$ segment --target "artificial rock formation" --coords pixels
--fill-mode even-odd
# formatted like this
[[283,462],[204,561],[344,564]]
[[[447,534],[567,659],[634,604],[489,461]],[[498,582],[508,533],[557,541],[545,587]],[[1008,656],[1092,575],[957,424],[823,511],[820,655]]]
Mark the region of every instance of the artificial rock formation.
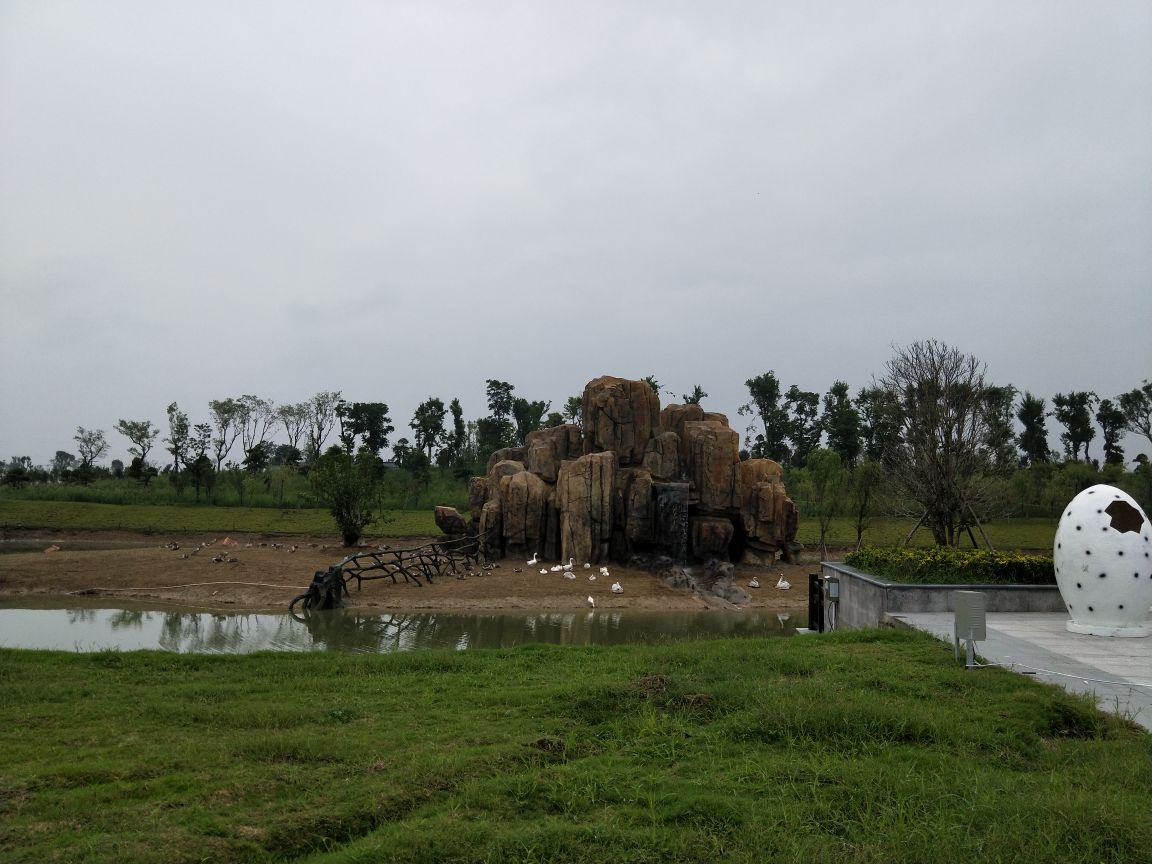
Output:
[[[780,464],[768,459],[739,460],[739,436],[722,414],[704,412],[699,405],[670,405],[661,410],[658,396],[646,382],[604,376],[589,382],[582,396],[582,424],[568,424],[529,433],[523,447],[502,449],[490,455],[485,478],[473,478],[469,489],[470,533],[480,534],[492,554],[515,556],[539,553],[544,559],[600,563],[610,560],[622,561],[636,553],[655,552],[680,560],[690,557],[769,564],[779,556],[788,557],[797,528],[797,513],[784,488]],[[436,508],[437,524],[447,533],[456,533],[466,520],[452,508]]]

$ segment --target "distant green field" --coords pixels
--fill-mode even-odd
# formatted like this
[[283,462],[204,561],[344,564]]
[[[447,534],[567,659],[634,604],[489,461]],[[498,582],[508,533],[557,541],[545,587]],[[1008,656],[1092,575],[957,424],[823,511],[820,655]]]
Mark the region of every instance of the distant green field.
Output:
[[[990,522],[983,527],[995,549],[1003,550],[1051,550],[1058,520],[1046,518],[1020,518]],[[913,519],[873,518],[863,537],[864,545],[883,546],[901,545],[915,523]],[[837,549],[854,548],[856,541],[855,524],[849,518],[837,518],[832,520],[827,539],[828,547]],[[801,518],[796,538],[810,550],[817,549],[819,544],[819,527],[816,521]],[[910,546],[933,546],[932,534],[922,526],[911,539]],[[979,533],[975,531],[977,541],[981,541]],[[966,539],[964,545],[970,545]]]
[[[7,528],[39,528],[57,530],[122,530],[155,533],[191,533],[214,532],[327,535],[337,533],[333,519],[326,510],[188,506],[120,505],[58,501],[0,500],[0,526]],[[393,510],[385,512],[383,519],[368,526],[365,536],[425,536],[438,533],[431,510]]]
[[[0,527],[66,530],[123,530],[156,533],[230,532],[321,535],[336,534],[334,522],[326,510],[196,506],[120,505],[77,502],[0,499]],[[986,530],[995,548],[1003,550],[1050,550],[1056,527],[1055,519],[1010,519],[986,525]],[[365,534],[390,537],[427,536],[439,533],[430,510],[386,510],[384,520],[370,525]],[[863,537],[865,545],[888,546],[902,544],[914,522],[904,519],[875,518]],[[850,519],[833,520],[827,545],[838,550],[855,546],[855,528]],[[810,552],[818,549],[818,526],[814,520],[801,520],[797,538]],[[911,545],[932,546],[931,533],[922,528],[914,537]]]

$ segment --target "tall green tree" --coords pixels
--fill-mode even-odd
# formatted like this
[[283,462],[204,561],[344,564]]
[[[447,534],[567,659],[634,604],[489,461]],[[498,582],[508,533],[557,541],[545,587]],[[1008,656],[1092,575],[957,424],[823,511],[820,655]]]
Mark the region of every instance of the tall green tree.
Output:
[[215,472],[219,473],[225,459],[229,454],[234,443],[240,433],[240,419],[242,407],[237,400],[230,397],[222,400],[213,400],[209,402],[210,415],[214,433],[212,444],[215,460]]
[[471,464],[471,460],[464,457],[468,442],[467,428],[463,416],[463,410],[459,398],[453,398],[448,407],[449,412],[452,418],[452,430],[447,433],[445,446],[440,449],[437,461],[443,466],[449,466],[461,468]]
[[1016,418],[1020,422],[1022,429],[1017,439],[1018,446],[1023,455],[1023,462],[1028,466],[1050,462],[1051,452],[1048,442],[1048,431],[1046,427],[1046,418],[1047,414],[1045,400],[1025,390],[1022,396],[1016,412]]
[[1053,398],[1053,417],[1066,428],[1061,437],[1067,457],[1078,460],[1083,447],[1083,462],[1089,462],[1088,448],[1096,433],[1092,423],[1092,407],[1098,403],[1098,398],[1093,391],[1071,391],[1066,394],[1057,393]]
[[519,444],[523,444],[528,434],[544,427],[545,418],[551,403],[537,400],[531,401],[518,397],[513,399],[512,414],[515,425],[515,434]]
[[793,383],[785,394],[785,409],[788,413],[788,439],[790,443],[790,464],[796,467],[806,466],[808,457],[820,444],[823,432],[819,417],[820,397],[818,393],[802,390]]
[[166,410],[169,426],[169,435],[164,440],[166,448],[173,458],[171,478],[179,497],[183,490],[183,475],[181,470],[185,462],[190,439],[192,434],[192,428],[187,414],[180,410],[177,403],[173,402],[169,404]]
[[994,465],[999,472],[1008,473],[1019,466],[1019,458],[1016,445],[1016,438],[1013,427],[1013,409],[1017,392],[1014,386],[993,386],[985,388],[985,409],[987,430],[984,444]]
[[128,449],[129,453],[140,459],[141,463],[146,464],[148,455],[160,431],[153,427],[151,421],[131,421],[120,419],[116,426],[116,431],[128,438],[132,445]]
[[565,402],[561,413],[566,422],[578,425],[582,425],[582,419],[583,401],[581,395],[576,395],[568,398]]
[[828,553],[826,539],[832,518],[839,510],[847,487],[847,474],[837,452],[823,448],[815,448],[807,454],[804,469],[809,495],[809,503],[817,520],[821,555],[826,558]]
[[276,419],[284,429],[288,445],[300,452],[307,444],[304,439],[308,426],[310,414],[310,403],[305,402],[290,404],[281,404],[276,409]]
[[448,411],[440,398],[430,396],[417,407],[409,424],[414,433],[415,445],[424,452],[428,460],[432,460],[433,450],[442,445],[445,441],[447,434],[445,427],[445,418]]
[[73,439],[77,444],[80,460],[80,465],[78,469],[84,475],[90,474],[96,460],[103,458],[108,452],[109,447],[103,430],[89,430],[79,425]]
[[903,422],[903,412],[898,395],[890,392],[881,386],[875,385],[858,390],[855,403],[861,419],[861,440],[864,458],[882,464],[885,455],[898,446]]
[[827,436],[827,445],[829,449],[838,454],[844,466],[850,469],[858,462],[862,449],[860,431],[861,421],[859,413],[851,398],[848,383],[839,380],[834,382],[823,398],[823,412],[819,421]]
[[1124,413],[1126,420],[1125,428],[1132,433],[1142,435],[1152,444],[1152,382],[1144,381],[1141,387],[1133,389],[1117,397],[1120,409]]
[[759,433],[754,420],[746,430],[746,446],[753,457],[773,459],[782,464],[788,463],[790,452],[787,442],[790,429],[790,420],[788,412],[781,403],[783,394],[778,379],[772,370],[745,381],[751,400],[737,409],[740,415],[757,417],[761,423]]
[[[253,449],[266,443],[272,427],[277,420],[276,407],[272,401],[255,395],[245,394],[235,401],[238,406],[237,421],[239,427],[241,446],[244,455],[242,461],[247,463],[249,455]],[[257,456],[257,461],[269,454],[265,453]]]
[[377,490],[380,483],[382,468],[379,458],[364,448],[354,455],[346,453],[341,447],[333,446],[317,459],[309,474],[309,480],[316,496],[333,516],[345,546],[354,546],[359,542],[364,530],[376,517]]
[[341,391],[319,391],[308,401],[307,442],[305,449],[305,460],[310,464],[318,458],[323,449],[328,436],[335,427],[337,422],[336,411],[337,405],[343,401]]
[[513,384],[495,379],[486,379],[486,393],[490,414],[477,422],[477,439],[481,458],[487,458],[493,451],[517,445],[516,429],[513,422],[514,388]]
[[334,409],[339,428],[338,437],[346,453],[352,454],[358,447],[365,448],[377,455],[388,445],[390,434],[394,431],[388,405],[382,402],[347,402],[339,400]]
[[985,379],[985,365],[975,358],[936,340],[927,340],[900,350],[889,360],[880,384],[901,407],[902,419],[899,440],[886,455],[885,464],[904,493],[923,508],[921,522],[928,526],[937,545],[957,545],[962,532],[979,525],[978,511],[987,501],[997,468],[988,450],[988,395],[992,387]]
[[1123,410],[1110,399],[1103,399],[1099,403],[1095,418],[1101,429],[1104,453],[1104,462],[1108,465],[1124,465],[1124,449],[1119,443],[1127,427],[1127,418]]

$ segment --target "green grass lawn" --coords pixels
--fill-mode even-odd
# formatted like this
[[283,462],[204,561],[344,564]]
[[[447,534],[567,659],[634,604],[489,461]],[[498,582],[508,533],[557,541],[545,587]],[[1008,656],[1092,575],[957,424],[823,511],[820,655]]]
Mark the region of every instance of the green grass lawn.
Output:
[[[338,535],[332,516],[324,509],[287,509],[165,505],[107,504],[83,502],[0,499],[0,525],[5,527],[38,528],[61,530],[127,530],[153,533],[212,532]],[[365,528],[365,536],[407,537],[439,534],[431,510],[393,510],[385,512],[383,519]]]
[[534,646],[506,650],[434,651],[378,655],[300,654],[234,656],[0,651],[0,862],[504,862],[957,862],[1140,862],[1152,855],[1152,737],[1070,694],[999,669],[964,671],[945,644],[913,631],[880,630],[787,639],[740,639],[594,648]]
[[[197,506],[119,505],[82,502],[0,499],[0,526],[73,530],[128,530],[161,533],[196,532],[240,532],[323,535],[337,533],[332,517],[323,509],[286,509]],[[1015,519],[989,523],[985,529],[997,550],[1051,550],[1057,521],[1048,519]],[[366,536],[406,537],[438,535],[431,510],[386,510],[383,520],[367,527]],[[866,545],[900,545],[915,522],[909,519],[874,518],[864,536]],[[849,518],[833,520],[828,540],[830,547],[841,549],[855,546],[855,528]],[[818,550],[818,527],[814,520],[801,519],[797,537],[814,556]],[[932,546],[931,534],[923,528],[913,537],[913,546]]]

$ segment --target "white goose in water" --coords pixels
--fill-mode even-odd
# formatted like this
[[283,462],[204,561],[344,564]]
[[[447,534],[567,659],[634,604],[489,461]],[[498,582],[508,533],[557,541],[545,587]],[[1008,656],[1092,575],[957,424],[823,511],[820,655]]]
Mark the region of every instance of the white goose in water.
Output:
[[538,572],[542,575],[547,575],[549,571],[548,570],[547,568],[543,568]]
[[621,584],[617,581],[612,584],[611,589],[612,593],[617,594],[622,594],[624,590]]
[[783,574],[781,574],[778,582],[775,587],[781,590],[787,590],[791,588],[790,583],[784,579]]
[[539,563],[538,557],[538,553],[534,551],[532,558],[526,562],[528,566],[533,566]]
[[595,601],[593,596],[590,595],[587,597],[587,601],[590,607],[595,608]]
[[748,586],[752,588],[759,588],[760,584],[757,578],[754,577],[749,581]]
[[576,574],[570,571],[563,573],[565,579],[572,580],[576,580]]
[[569,562],[564,565],[562,569],[566,572],[571,572],[574,566],[574,558],[570,557]]
[[600,575],[607,578],[611,575],[607,566],[602,566],[600,569]]

